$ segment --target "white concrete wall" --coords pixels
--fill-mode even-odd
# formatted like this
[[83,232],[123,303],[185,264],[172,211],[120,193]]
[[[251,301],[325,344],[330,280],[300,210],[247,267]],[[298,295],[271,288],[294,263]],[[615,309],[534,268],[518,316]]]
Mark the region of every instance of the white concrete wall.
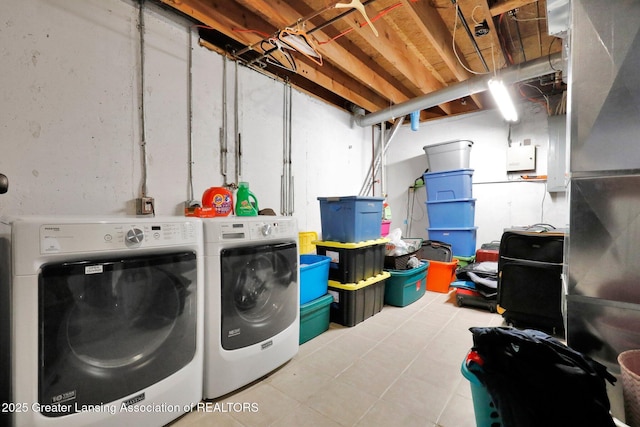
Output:
[[[488,111],[430,122],[422,123],[418,131],[412,132],[408,124],[402,127],[390,145],[387,155],[387,186],[393,218],[391,228],[401,228],[404,236],[428,238],[428,215],[426,209],[426,192],[424,187],[413,192],[408,190],[416,178],[421,177],[428,165],[423,146],[459,139],[467,139],[474,142],[470,155],[470,168],[474,170],[472,190],[475,200],[475,224],[477,228],[477,245],[499,239],[505,227],[531,225],[537,223],[549,223],[557,227],[566,227],[568,223],[568,207],[565,193],[547,193],[545,182],[522,182],[520,175],[547,175],[547,153],[548,147],[547,116],[542,108],[528,104],[522,104],[523,112],[520,122],[512,126],[511,139],[514,145],[528,139],[535,145],[537,154],[536,171],[506,173],[506,155],[508,144],[508,128],[497,111]],[[408,203],[413,202],[413,211],[407,209]]]
[[[3,77],[0,111],[0,172],[9,176],[10,191],[0,197],[0,215],[45,214],[128,215],[135,214],[135,199],[141,195],[142,173],[140,102],[140,65],[137,2],[126,0],[24,0],[17,7],[5,8],[0,24],[0,72]],[[194,32],[190,43],[190,22],[147,3],[145,14],[145,123],[147,162],[147,194],[156,199],[156,214],[182,214],[185,200],[198,199],[208,187],[222,185],[219,131],[222,125],[223,57],[199,46]],[[320,231],[318,196],[356,195],[370,161],[370,130],[353,126],[349,114],[294,90],[292,98],[293,173],[295,184],[295,211],[300,229]],[[270,207],[279,213],[283,133],[283,84],[246,68],[239,67],[239,131],[242,135],[242,180],[248,181],[263,207]],[[228,182],[235,182],[234,141],[234,63],[227,62]],[[189,149],[192,145],[193,185],[189,181]],[[189,93],[190,45],[192,49],[192,89]],[[191,125],[189,119],[189,103],[193,106]]]
[[[43,214],[134,215],[136,198],[141,195],[142,179],[138,13],[138,3],[130,0],[24,0],[16,7],[6,8],[0,21],[0,72],[3,78],[0,106],[0,171],[10,178],[10,192],[0,196],[0,215]],[[145,124],[147,160],[147,193],[156,199],[156,214],[182,214],[185,200],[200,199],[207,187],[223,185],[219,137],[223,114],[223,57],[198,45],[198,38],[187,21],[148,3],[145,13]],[[544,183],[511,183],[505,169],[507,128],[494,111],[423,123],[418,132],[412,132],[406,124],[388,149],[387,190],[393,213],[393,226],[406,230],[408,187],[426,168],[424,145],[455,139],[472,139],[475,143],[471,153],[479,243],[498,239],[504,227],[542,222],[565,226],[568,215],[564,196],[545,194]],[[292,165],[295,195],[295,213],[301,230],[321,231],[318,196],[357,195],[371,162],[372,139],[377,141],[376,131],[354,125],[350,114],[295,90],[292,96]],[[242,135],[242,180],[249,182],[261,205],[279,212],[282,165],[284,84],[244,67],[238,67],[238,130]],[[513,142],[529,137],[538,147],[538,174],[546,173],[546,115],[532,107],[521,123],[512,128]],[[227,182],[235,182],[234,107],[235,64],[229,61],[227,65],[227,129],[228,155]],[[425,191],[416,191],[411,236],[426,237]],[[192,184],[189,180],[189,147],[192,151]],[[190,68],[193,88],[189,92]]]

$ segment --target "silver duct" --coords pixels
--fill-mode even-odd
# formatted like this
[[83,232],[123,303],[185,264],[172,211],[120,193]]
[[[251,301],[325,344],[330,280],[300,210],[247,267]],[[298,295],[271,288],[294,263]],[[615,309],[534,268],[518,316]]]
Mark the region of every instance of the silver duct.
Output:
[[[354,119],[356,124],[363,127],[369,126],[407,115],[411,112],[430,108],[448,102],[488,90],[487,82],[495,75],[491,73],[472,77],[467,80],[404,102],[376,112],[363,115],[356,114]],[[543,57],[505,69],[499,71],[497,75],[508,85],[553,73],[562,68],[562,56],[560,52],[552,55]]]

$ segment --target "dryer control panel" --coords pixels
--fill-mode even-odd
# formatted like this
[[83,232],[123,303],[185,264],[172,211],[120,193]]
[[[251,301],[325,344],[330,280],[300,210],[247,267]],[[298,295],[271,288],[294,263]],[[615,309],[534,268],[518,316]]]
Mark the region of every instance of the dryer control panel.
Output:
[[73,224],[45,224],[40,226],[40,254],[87,252],[124,249],[149,248],[197,243],[198,235],[195,223],[186,221],[182,222],[109,223]]
[[269,240],[296,237],[297,233],[295,222],[289,219],[273,218],[268,219],[253,220],[240,219],[236,220],[228,219],[223,222],[211,222],[212,225],[217,226],[218,230],[216,234],[219,241],[244,241]]

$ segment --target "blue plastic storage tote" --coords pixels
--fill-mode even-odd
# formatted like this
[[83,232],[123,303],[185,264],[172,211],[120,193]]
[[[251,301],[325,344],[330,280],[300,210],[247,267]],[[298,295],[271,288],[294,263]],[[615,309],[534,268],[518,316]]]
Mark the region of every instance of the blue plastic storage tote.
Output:
[[350,196],[346,197],[319,197],[321,213],[322,241],[333,241],[345,243],[351,243],[379,239],[381,234],[383,198]]
[[326,294],[328,289],[328,283],[329,269],[331,258],[327,256],[306,254],[300,255],[300,303],[301,305],[320,297]]
[[435,228],[447,228],[470,227],[474,227],[475,207],[475,203],[476,199],[453,199],[455,200],[433,201],[427,201],[426,203],[429,222],[430,227]]
[[472,181],[473,169],[459,169],[448,171],[427,173],[423,174],[423,178],[427,193],[427,200],[432,201],[459,199],[467,199],[472,198]]
[[430,240],[436,240],[445,242],[451,244],[453,255],[465,257],[475,255],[476,247],[476,235],[477,227],[465,227],[463,228],[429,228],[427,229]]

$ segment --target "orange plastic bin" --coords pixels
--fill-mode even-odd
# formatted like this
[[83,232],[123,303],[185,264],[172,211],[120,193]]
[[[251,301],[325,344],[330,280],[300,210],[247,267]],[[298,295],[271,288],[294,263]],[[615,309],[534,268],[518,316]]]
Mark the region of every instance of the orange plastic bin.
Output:
[[456,277],[455,274],[458,260],[454,258],[452,262],[446,262],[429,260],[429,267],[427,271],[427,277],[426,290],[435,292],[448,293],[450,284],[454,281]]

